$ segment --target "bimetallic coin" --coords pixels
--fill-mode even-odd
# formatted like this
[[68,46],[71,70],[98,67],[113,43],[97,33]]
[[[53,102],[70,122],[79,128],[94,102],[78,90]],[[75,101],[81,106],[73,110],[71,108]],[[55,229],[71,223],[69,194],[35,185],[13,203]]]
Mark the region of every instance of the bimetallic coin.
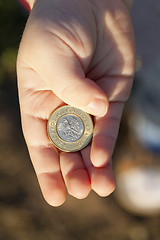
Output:
[[74,142],[78,140],[82,137],[84,130],[84,126],[82,120],[78,117],[74,115],[70,114],[71,115],[66,115],[59,119],[57,123],[57,132],[60,138],[67,142]]
[[74,152],[78,151],[82,149],[88,145],[92,138],[93,130],[93,124],[92,119],[89,114],[81,110],[74,107],[68,106],[62,106],[54,111],[51,115],[48,121],[47,128],[48,135],[53,144],[59,149],[66,152]]

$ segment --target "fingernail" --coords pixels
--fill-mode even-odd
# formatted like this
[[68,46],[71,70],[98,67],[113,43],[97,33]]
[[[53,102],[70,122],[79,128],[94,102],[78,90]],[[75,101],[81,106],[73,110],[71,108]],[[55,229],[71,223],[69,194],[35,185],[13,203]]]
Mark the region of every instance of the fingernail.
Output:
[[91,102],[89,103],[87,107],[87,111],[91,114],[99,117],[103,117],[107,112],[108,108],[108,104],[107,101],[105,101],[101,99],[97,99],[99,98],[95,99]]

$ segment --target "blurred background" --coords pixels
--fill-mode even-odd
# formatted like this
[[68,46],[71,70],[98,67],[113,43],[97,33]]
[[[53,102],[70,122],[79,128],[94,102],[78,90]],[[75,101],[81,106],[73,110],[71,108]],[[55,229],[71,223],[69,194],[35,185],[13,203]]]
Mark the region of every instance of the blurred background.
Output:
[[[131,98],[126,106],[121,125],[120,132],[116,147],[115,153],[113,157],[118,186],[116,192],[107,198],[101,198],[92,192],[86,200],[76,200],[69,195],[66,202],[63,206],[56,208],[51,207],[44,201],[31,164],[21,130],[15,67],[16,57],[19,44],[28,15],[28,14],[16,0],[0,0],[0,240],[33,240],[37,239],[42,240],[67,240],[82,240],[80,239],[91,240],[107,239],[114,240],[160,240],[160,202],[159,193],[160,189],[159,172],[157,172],[160,164],[158,135],[152,133],[158,132],[160,127],[159,120],[159,108],[160,102],[156,104],[160,94],[158,81],[160,78],[160,49],[159,45],[160,41],[160,0],[135,0],[132,5],[131,14],[136,36],[137,54],[137,71]],[[152,174],[147,175],[142,171],[147,165],[147,169],[152,169]],[[139,197],[132,202],[133,197],[130,191]],[[135,181],[138,191],[130,178],[139,179]],[[154,197],[147,203],[147,194]],[[146,136],[142,133],[146,132],[150,129],[151,134]],[[135,170],[141,169],[136,176]],[[146,204],[146,208],[142,207]]]

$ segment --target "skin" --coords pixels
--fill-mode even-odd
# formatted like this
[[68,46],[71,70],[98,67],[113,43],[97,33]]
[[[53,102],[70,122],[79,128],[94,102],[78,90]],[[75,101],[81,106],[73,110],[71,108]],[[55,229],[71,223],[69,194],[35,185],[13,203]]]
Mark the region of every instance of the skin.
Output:
[[[131,23],[128,12],[120,0],[39,0],[29,2],[32,9],[21,41],[17,61],[17,67],[19,98],[21,111],[22,125],[24,135],[32,162],[44,197],[49,204],[53,206],[58,206],[64,203],[66,199],[67,192],[78,199],[82,199],[86,197],[92,189],[101,196],[108,196],[115,188],[115,181],[111,161],[123,109],[125,101],[128,99],[132,85],[135,61],[135,54],[134,37]],[[52,111],[65,103],[77,107],[93,115],[95,124],[92,143],[80,152],[72,153],[67,153],[61,152],[54,148],[47,136],[46,129],[47,121]]]

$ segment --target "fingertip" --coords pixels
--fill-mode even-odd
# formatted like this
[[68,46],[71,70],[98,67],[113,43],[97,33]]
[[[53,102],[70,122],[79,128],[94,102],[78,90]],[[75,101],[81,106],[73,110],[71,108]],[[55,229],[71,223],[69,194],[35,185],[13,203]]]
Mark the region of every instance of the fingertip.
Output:
[[79,170],[75,171],[72,172],[68,175],[66,180],[67,184],[68,193],[74,197],[78,199],[82,199],[86,198],[89,194],[91,190],[91,187],[89,177],[85,169],[77,169]]
[[96,192],[99,196],[104,197],[106,197],[112,194],[115,190],[116,186],[115,182],[111,183],[110,183],[107,188],[106,190],[105,190],[101,188],[97,190],[99,191],[96,190]]
[[101,168],[106,166],[108,162],[108,157],[106,157],[106,153],[104,149],[102,148],[98,150],[97,151],[95,154],[95,149],[91,148],[91,161],[94,167],[97,168]]
[[114,139],[108,138],[106,138],[106,136],[101,135],[97,135],[93,137],[92,145],[91,150],[91,161],[94,167],[98,167],[98,168],[106,166],[109,162],[112,156],[114,145]]
[[90,113],[90,114],[98,117],[102,117],[105,116],[108,110],[109,104],[107,99],[103,100],[105,99],[96,98],[88,104],[86,108],[86,111]]
[[54,207],[58,207],[62,205],[63,205],[66,200],[66,196],[65,198],[64,195],[60,192],[62,191],[55,191],[55,195],[56,195],[59,197],[57,198],[54,197],[54,200],[52,196],[50,198],[49,194],[48,196],[44,195],[43,196],[45,200],[50,206]]
[[57,207],[61,205],[65,202],[66,198],[66,189],[64,183],[60,174],[54,173],[44,173],[38,175],[38,178],[42,193],[44,198],[48,204],[54,207]]
[[108,196],[115,190],[116,186],[115,178],[111,167],[110,166],[106,168],[94,168],[91,175],[92,187],[92,188],[99,196],[104,197]]

